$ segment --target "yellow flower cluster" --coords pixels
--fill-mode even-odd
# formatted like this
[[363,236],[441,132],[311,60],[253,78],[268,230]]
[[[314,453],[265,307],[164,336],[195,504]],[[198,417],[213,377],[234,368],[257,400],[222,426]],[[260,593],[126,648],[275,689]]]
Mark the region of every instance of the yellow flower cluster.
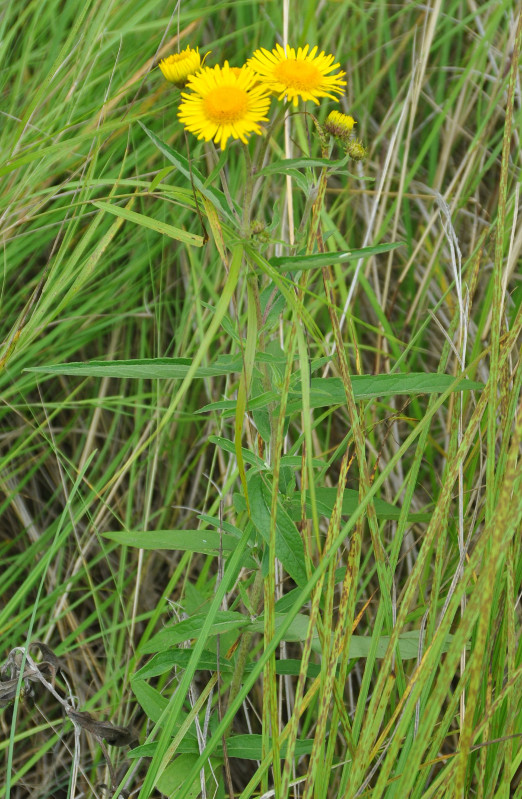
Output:
[[337,101],[346,83],[343,79],[345,73],[341,71],[333,56],[318,51],[318,47],[282,47],[278,44],[271,52],[262,48],[256,51],[243,67],[230,67],[227,61],[224,66],[204,67],[198,51],[188,47],[180,53],[162,60],[159,66],[166,79],[188,91],[182,92],[178,115],[185,128],[201,139],[208,141],[212,139],[224,149],[230,138],[246,142],[251,133],[260,134],[262,130],[259,123],[266,121],[272,94],[297,106],[300,99],[318,104],[320,99],[326,97]]
[[331,136],[338,140],[344,147],[347,154],[352,160],[357,161],[363,160],[367,155],[367,151],[362,142],[358,139],[353,139],[352,134],[353,128],[357,123],[353,117],[337,111],[331,111],[324,125],[324,131]]

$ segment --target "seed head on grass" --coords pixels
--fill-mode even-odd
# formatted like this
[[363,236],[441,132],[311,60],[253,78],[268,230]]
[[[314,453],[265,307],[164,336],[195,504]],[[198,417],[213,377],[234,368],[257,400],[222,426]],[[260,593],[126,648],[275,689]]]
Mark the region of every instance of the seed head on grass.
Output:
[[187,46],[184,50],[178,53],[170,55],[166,58],[161,60],[158,65],[165,78],[170,82],[180,87],[185,86],[189,76],[199,71],[201,64],[201,59],[198,48],[194,49]]
[[271,52],[263,48],[256,50],[248,63],[258,74],[260,81],[281,99],[285,97],[296,106],[299,99],[312,101],[319,105],[319,98],[326,97],[336,100],[335,94],[342,94],[347,82],[342,79],[346,73],[341,71],[333,75],[328,74],[339,68],[340,64],[335,62],[334,55],[317,54],[318,47],[314,46],[309,52],[309,45],[296,49],[287,45],[285,49],[278,44]]
[[189,76],[187,88],[191,93],[183,93],[178,113],[179,118],[186,128],[200,139],[207,141],[213,140],[225,150],[228,138],[239,139],[246,144],[250,133],[261,134],[262,129],[259,123],[268,119],[266,115],[270,104],[270,92],[264,85],[259,84],[257,74],[247,65],[240,68],[230,67],[226,60],[223,66],[206,67],[196,74]]

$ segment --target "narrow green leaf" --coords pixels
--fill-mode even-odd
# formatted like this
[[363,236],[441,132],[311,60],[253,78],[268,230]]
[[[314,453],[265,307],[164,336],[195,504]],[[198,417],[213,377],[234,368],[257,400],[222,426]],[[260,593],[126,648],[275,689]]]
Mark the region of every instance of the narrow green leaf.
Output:
[[[331,516],[337,493],[337,488],[315,488],[317,509],[319,514],[327,517]],[[377,498],[374,502],[377,517],[383,519],[396,520],[400,518],[401,508]],[[354,513],[360,501],[359,492],[353,488],[344,490],[342,509],[342,516],[349,516]],[[300,499],[291,500],[285,505],[292,519],[299,520],[301,515],[301,503]],[[409,515],[410,522],[429,522],[431,518],[431,513],[418,513]],[[305,505],[307,517],[311,518],[311,508],[309,492],[307,492]]]
[[[228,756],[242,759],[257,760],[262,760],[262,735],[255,734],[233,735],[227,741],[227,752]],[[313,740],[309,740],[300,740],[296,741],[295,752],[295,756],[301,756],[312,752]],[[280,757],[286,757],[286,745],[282,744],[280,748]],[[270,737],[269,742],[269,747],[272,748],[272,740]]]
[[222,550],[225,554],[234,551],[238,542],[237,538],[225,533],[221,535],[217,532],[206,530],[170,530],[148,531],[125,531],[103,532],[103,536],[119,544],[135,547],[146,550],[171,550],[188,551],[216,555]]
[[308,158],[284,159],[275,162],[264,167],[256,173],[257,176],[275,174],[281,174],[292,173],[296,170],[314,167],[325,167],[332,170],[345,166],[348,161],[348,157],[338,160],[333,160],[321,158]]
[[[409,395],[441,393],[451,388],[455,391],[482,389],[484,384],[465,379],[456,379],[452,376],[440,373],[414,373],[406,374],[355,375],[351,378],[356,401],[400,395]],[[346,394],[341,378],[312,378],[311,383],[310,398],[311,408],[326,407],[333,405],[344,405],[346,401]],[[299,396],[288,403],[288,413],[299,411],[301,407],[301,400]],[[294,390],[295,395],[301,393]]]
[[141,745],[133,749],[128,752],[127,757],[130,759],[145,757],[152,757],[157,748],[157,741],[153,741],[153,742]]
[[[400,634],[398,638],[398,646],[401,658],[405,660],[410,659],[417,659],[419,651],[419,642],[421,633],[417,629]],[[349,655],[350,658],[364,658],[369,655],[372,644],[372,636],[352,636],[350,640]],[[384,658],[390,641],[390,636],[383,635],[378,639],[376,658]],[[445,653],[450,647],[454,636],[448,635],[441,650]]]
[[[219,436],[212,435],[208,437],[209,442],[214,444],[225,451],[236,456],[236,451],[234,442]],[[242,448],[242,452],[244,461],[260,469],[266,468],[264,461],[253,453],[245,448]]]
[[[248,405],[248,409],[251,411],[258,409],[267,407],[270,404],[280,399],[280,394],[275,391],[268,391],[270,392],[265,392],[253,398],[249,398]],[[237,406],[236,400],[220,400],[206,405],[199,409],[197,413],[203,413],[211,411],[230,411],[231,413],[225,415],[231,415],[235,414],[236,404]]]
[[[282,640],[289,642],[303,642],[308,635],[309,619],[308,615],[299,613],[292,620],[285,632]],[[264,628],[264,616],[262,615],[251,623],[251,631],[262,633]],[[275,614],[275,627],[277,633],[285,623],[287,614]],[[318,633],[314,628],[312,643],[312,648],[319,654],[321,650]]]
[[[302,661],[295,659],[285,659],[281,660],[276,660],[276,673],[280,675],[299,676],[303,667]],[[312,678],[316,678],[321,673],[321,668],[318,664],[308,663],[307,668],[307,677]]]
[[[192,652],[192,648],[172,648],[165,651],[161,651],[154,655],[148,663],[136,672],[132,680],[144,680],[152,678],[171,671],[174,666],[185,669],[188,665]],[[217,655],[205,649],[199,657],[196,670],[200,670],[217,671]],[[219,668],[222,673],[232,671],[232,667],[231,662],[221,657],[219,663]]]
[[[402,659],[414,659],[418,657],[420,633],[417,629],[400,634],[398,638],[399,651]],[[305,614],[297,614],[284,634],[283,639],[288,642],[303,642],[308,634],[309,617]],[[348,654],[350,659],[366,658],[370,653],[373,640],[371,636],[363,636],[351,635]],[[384,658],[390,641],[390,636],[383,635],[378,639],[376,655],[377,658]],[[252,623],[250,629],[255,632],[262,632],[264,623],[262,615]],[[276,614],[276,630],[280,629],[285,621],[287,614]],[[448,651],[454,636],[448,635],[443,645],[442,651]],[[318,634],[314,630],[314,641],[317,644],[312,647],[320,653]]]
[[[149,654],[161,651],[188,640],[198,638],[207,619],[207,613],[200,613],[164,629],[150,639],[140,650],[140,654]],[[240,613],[232,611],[219,611],[215,615],[209,631],[209,637],[240,629],[250,624],[250,620]]]
[[[363,375],[355,375],[351,377],[355,400],[359,401],[403,394],[410,396],[424,394],[442,393],[452,386],[452,391],[480,390],[484,387],[482,383],[465,379],[458,380],[450,375],[439,373],[414,373],[406,374]],[[327,407],[335,405],[344,405],[346,401],[345,389],[340,378],[316,378],[310,380],[310,404],[312,408]],[[280,398],[275,391],[265,393],[249,400],[249,410],[262,409]],[[236,404],[235,400],[222,400],[207,405],[200,409],[199,413],[215,410],[225,411],[226,418],[235,412]],[[302,404],[300,388],[298,383],[291,390],[287,410],[288,415],[302,410]]]
[[[191,359],[179,358],[155,358],[153,359],[137,359],[117,361],[97,361],[77,362],[31,367],[25,371],[76,376],[126,378],[149,379],[184,379],[188,373],[192,363]],[[242,367],[241,361],[236,359],[235,361],[221,364],[218,362],[213,366],[198,367],[192,376],[199,378],[224,375],[240,372]]]
[[203,237],[189,232],[152,218],[140,213],[132,211],[120,206],[100,201],[93,201],[93,204],[101,210],[109,213],[128,221],[180,241],[186,244],[200,247],[203,246],[204,241]]
[[402,245],[402,242],[394,242],[343,252],[318,253],[310,255],[302,255],[273,257],[269,259],[270,266],[283,271],[287,270],[300,271],[318,268],[334,264],[335,263],[356,260],[378,254],[388,252]]
[[198,519],[204,523],[230,534],[230,535],[238,540],[241,538],[242,532],[238,527],[216,516],[212,516],[202,513],[198,515]]
[[166,166],[155,175],[154,179],[150,182],[149,189],[149,193],[153,193],[166,176],[167,177],[173,170],[173,166]]
[[[245,734],[243,735],[234,735],[227,739],[227,756],[240,759],[257,760],[262,759],[262,736],[257,734]],[[139,757],[152,757],[157,747],[157,743],[153,742],[135,748],[128,753],[128,757],[132,759]],[[198,743],[195,736],[186,736],[180,744],[178,751],[187,755],[193,752],[199,754]],[[312,751],[313,739],[301,739],[296,741],[295,750],[295,756],[301,756],[308,754]],[[222,746],[217,746],[214,753],[218,758],[223,756]],[[286,744],[282,743],[280,750],[281,757],[286,757]],[[269,746],[272,747],[272,739],[269,739]]]

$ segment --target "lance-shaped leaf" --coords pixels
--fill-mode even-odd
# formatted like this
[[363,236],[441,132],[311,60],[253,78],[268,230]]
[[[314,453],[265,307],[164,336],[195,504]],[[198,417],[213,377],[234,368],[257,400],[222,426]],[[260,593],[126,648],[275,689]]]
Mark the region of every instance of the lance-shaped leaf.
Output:
[[185,244],[199,247],[203,246],[204,240],[202,236],[194,234],[161,221],[145,215],[114,204],[95,200],[92,204],[101,210],[121,218],[134,224],[145,227],[170,238],[178,240]]
[[[412,395],[442,393],[450,388],[456,391],[483,389],[483,384],[463,378],[459,380],[450,375],[439,373],[417,373],[401,374],[357,375],[351,377],[355,401],[400,395]],[[310,404],[313,408],[337,405],[344,405],[346,401],[346,393],[341,378],[312,378],[310,382]],[[300,391],[296,391],[297,397],[290,400],[287,407],[288,413],[299,411],[302,405]]]
[[281,271],[300,271],[318,268],[341,262],[357,260],[378,254],[388,252],[402,245],[402,242],[394,242],[346,251],[309,254],[289,256],[273,257],[268,260],[271,266]]
[[193,183],[194,187],[205,197],[211,202],[214,207],[235,224],[235,220],[224,193],[213,187],[206,185],[204,176],[182,155],[171,148],[151,131],[144,124],[140,122],[141,127],[163,154],[177,169],[188,181]]
[[[332,513],[337,494],[337,488],[319,487],[315,489],[315,500],[318,513],[329,518]],[[381,519],[392,520],[399,520],[401,508],[379,498],[375,498],[373,502],[377,517]],[[354,489],[345,488],[343,496],[342,511],[342,516],[349,516],[354,513],[360,501],[359,492]],[[296,520],[301,519],[301,499],[298,497],[289,501],[286,507],[291,517]],[[417,513],[408,515],[409,523],[429,522],[431,518],[431,513]],[[307,518],[312,518],[312,508],[310,500],[310,494],[307,490],[305,507]]]
[[[26,370],[49,374],[77,376],[148,379],[183,379],[188,373],[192,363],[191,359],[181,358],[154,358],[152,359],[138,359],[115,361],[98,361],[76,362],[32,367]],[[194,377],[198,378],[227,375],[241,371],[242,364],[240,359],[234,358],[218,362],[211,366],[199,367],[195,372]]]
[[[206,613],[199,613],[170,626],[165,628],[155,635],[140,648],[140,654],[155,653],[177,645],[185,641],[198,638],[200,634],[207,617]],[[209,636],[214,636],[240,629],[249,625],[251,621],[241,613],[233,611],[220,611],[215,614],[214,620],[210,628]]]

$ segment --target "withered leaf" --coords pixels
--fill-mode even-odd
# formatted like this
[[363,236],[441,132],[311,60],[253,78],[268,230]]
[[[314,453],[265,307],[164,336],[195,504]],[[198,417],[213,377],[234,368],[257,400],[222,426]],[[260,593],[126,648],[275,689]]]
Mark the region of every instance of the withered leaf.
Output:
[[[15,699],[19,682],[19,678],[14,678],[12,679],[0,681],[0,708],[7,708]],[[34,691],[27,678],[22,681],[20,693],[20,697],[25,699],[34,697]]]
[[49,667],[54,676],[61,667],[60,661],[51,648],[44,643],[39,641],[35,641],[30,644],[30,647],[36,647],[39,649],[44,661],[38,665],[42,671],[43,669],[44,663]]
[[95,719],[91,714],[86,711],[77,711],[73,709],[67,709],[67,714],[72,721],[76,723],[99,740],[106,740],[111,746],[125,746],[131,743],[134,737],[132,732],[129,728],[116,726],[109,722],[102,722]]
[[1,681],[0,684],[0,707],[3,708],[7,707],[15,698],[18,684],[18,679],[9,679],[11,680]]

